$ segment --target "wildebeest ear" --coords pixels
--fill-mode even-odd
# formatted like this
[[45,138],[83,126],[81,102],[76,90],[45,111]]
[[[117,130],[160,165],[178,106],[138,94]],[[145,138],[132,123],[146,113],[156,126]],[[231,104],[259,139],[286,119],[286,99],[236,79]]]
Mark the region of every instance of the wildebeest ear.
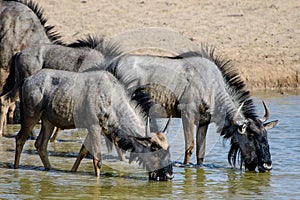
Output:
[[273,120],[275,121],[268,122],[263,124],[265,129],[267,130],[271,129],[277,125],[278,124],[278,120]]

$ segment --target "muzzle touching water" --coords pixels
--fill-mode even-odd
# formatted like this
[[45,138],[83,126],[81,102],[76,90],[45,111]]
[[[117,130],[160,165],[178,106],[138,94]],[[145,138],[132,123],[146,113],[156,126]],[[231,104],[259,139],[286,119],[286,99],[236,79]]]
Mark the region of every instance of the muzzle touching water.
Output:
[[258,165],[258,170],[261,172],[267,172],[272,170],[272,164],[270,163],[263,163],[262,165]]
[[167,166],[158,170],[157,170],[150,172],[149,173],[149,180],[153,180],[166,181],[172,180],[174,176],[173,173],[173,168],[172,164],[171,164]]
[[259,172],[267,172],[271,170],[272,170],[272,162],[270,161],[260,161],[260,163],[257,159],[257,156],[255,159],[248,157],[245,154],[243,157],[241,150],[238,146],[232,146],[229,152],[228,156],[228,160],[231,166],[236,167],[237,162],[238,163],[240,164],[240,168],[242,168],[243,163],[245,167],[248,171],[255,171],[256,168],[258,168]]

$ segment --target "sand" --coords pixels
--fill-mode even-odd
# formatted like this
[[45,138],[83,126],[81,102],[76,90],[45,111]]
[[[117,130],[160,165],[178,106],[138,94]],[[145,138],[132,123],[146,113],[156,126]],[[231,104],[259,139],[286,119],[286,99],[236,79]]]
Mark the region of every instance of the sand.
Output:
[[299,88],[300,83],[300,0],[243,0],[239,1],[231,0],[215,0],[211,1],[203,0],[148,0],[77,0],[35,0],[44,10],[44,14],[48,20],[48,25],[54,25],[56,30],[63,36],[63,41],[70,42],[85,37],[89,34],[96,36],[103,36],[110,38],[133,29],[156,27],[174,31],[191,40],[197,45],[206,44],[215,46],[217,54],[232,61],[239,71],[248,88],[252,90],[263,89]]

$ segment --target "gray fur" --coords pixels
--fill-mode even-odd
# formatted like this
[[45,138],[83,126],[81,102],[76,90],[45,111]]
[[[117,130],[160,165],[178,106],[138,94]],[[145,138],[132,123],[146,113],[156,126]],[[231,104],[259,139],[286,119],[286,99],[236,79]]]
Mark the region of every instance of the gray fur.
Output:
[[[16,138],[16,150],[15,169],[19,166],[20,153],[26,140],[35,124],[42,118],[42,128],[35,144],[46,169],[51,169],[46,150],[48,142],[52,133],[54,126],[65,128],[87,128],[88,134],[84,144],[84,148],[93,155],[96,160],[101,161],[100,150],[100,133],[106,135],[122,147],[115,138],[117,136],[124,139],[124,135],[132,136],[133,141],[135,137],[141,138],[145,138],[145,120],[140,110],[130,101],[124,88],[109,72],[102,71],[92,72],[78,73],[48,69],[42,69],[34,75],[26,79],[22,87],[21,93],[22,117],[21,129]],[[165,167],[158,163],[151,163],[152,166],[146,164],[147,169],[153,171],[153,166]],[[74,165],[73,170],[77,170],[81,157]],[[127,142],[130,148],[134,148],[132,142]],[[164,160],[155,159],[159,162],[167,162]],[[147,145],[143,149],[150,149]],[[163,149],[168,151],[168,147]],[[162,149],[164,145],[160,145]],[[139,151],[136,153],[143,153]]]
[[[14,70],[12,67],[12,59],[14,54],[33,44],[41,44],[54,42],[62,44],[59,40],[60,36],[52,30],[54,26],[44,26],[47,21],[43,16],[42,11],[38,6],[31,1],[24,1],[14,0],[12,1],[0,0],[0,96],[4,95],[12,89],[14,85]],[[6,114],[10,108],[13,110],[14,106],[14,102],[1,103],[0,114],[0,136],[2,135],[3,127],[6,123]],[[13,112],[11,112],[10,117],[11,119]]]
[[[156,103],[165,107],[168,115],[172,114],[172,117],[181,117],[182,119],[185,137],[185,158],[184,163],[188,164],[194,148],[194,124],[197,128],[196,141],[197,164],[202,164],[205,153],[205,139],[208,126],[212,122],[216,124],[219,132],[225,138],[230,138],[239,133],[238,131],[239,127],[238,122],[233,119],[236,114],[240,105],[243,105],[239,114],[239,122],[248,122],[255,126],[258,124],[257,130],[260,137],[266,137],[265,130],[262,124],[258,119],[254,109],[254,105],[249,94],[235,69],[231,65],[229,61],[222,60],[214,55],[214,50],[210,51],[204,47],[200,52],[193,52],[185,53],[173,58],[153,56],[133,55],[125,55],[118,58],[111,65],[107,66],[98,65],[98,68],[107,70],[111,72],[122,82],[132,95],[139,96],[139,93],[148,93]],[[256,162],[261,158],[251,158],[249,162]],[[151,113],[151,108],[147,108],[146,112]],[[247,157],[249,152],[243,154]],[[250,139],[245,141],[251,143]],[[268,151],[265,155],[269,155]]]
[[0,102],[4,105],[18,100],[18,92],[24,78],[28,77],[32,75],[40,69],[45,68],[69,71],[77,72],[81,72],[87,70],[98,62],[111,59],[112,56],[120,55],[119,47],[110,43],[106,43],[103,38],[95,38],[89,35],[86,40],[80,40],[67,46],[63,45],[49,44],[45,44],[33,45],[25,49],[16,55],[14,59],[15,72],[16,76],[16,82],[14,88],[5,95],[1,97]]

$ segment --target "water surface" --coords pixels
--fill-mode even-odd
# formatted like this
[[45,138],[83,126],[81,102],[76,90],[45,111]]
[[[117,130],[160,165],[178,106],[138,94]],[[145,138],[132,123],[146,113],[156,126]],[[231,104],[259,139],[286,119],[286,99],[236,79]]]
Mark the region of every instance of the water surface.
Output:
[[[173,120],[168,135],[171,146],[172,159],[174,163],[174,180],[167,182],[148,181],[146,172],[135,164],[131,165],[118,161],[115,151],[109,155],[103,144],[103,165],[100,178],[94,177],[91,159],[84,159],[76,173],[71,173],[70,170],[80,148],[84,133],[71,131],[65,131],[59,137],[58,142],[49,144],[48,149],[50,156],[50,161],[54,169],[46,172],[35,149],[33,140],[27,141],[21,156],[20,169],[13,169],[15,141],[13,137],[19,129],[19,125],[9,125],[6,131],[6,137],[0,138],[0,199],[54,199],[58,198],[71,199],[103,198],[116,199],[137,199],[142,197],[146,199],[240,199],[300,199],[300,122],[300,96],[291,95],[287,96],[281,95],[277,96],[255,95],[255,101],[259,114],[263,116],[262,98],[266,101],[271,111],[271,119],[279,119],[278,126],[269,131],[269,142],[272,155],[273,169],[270,173],[247,172],[231,168],[227,162],[227,155],[229,144],[223,142],[214,131],[213,126],[209,131],[208,148],[204,166],[198,167],[191,165],[186,167],[182,167],[184,143],[180,120]],[[195,163],[195,154],[191,162]]]

